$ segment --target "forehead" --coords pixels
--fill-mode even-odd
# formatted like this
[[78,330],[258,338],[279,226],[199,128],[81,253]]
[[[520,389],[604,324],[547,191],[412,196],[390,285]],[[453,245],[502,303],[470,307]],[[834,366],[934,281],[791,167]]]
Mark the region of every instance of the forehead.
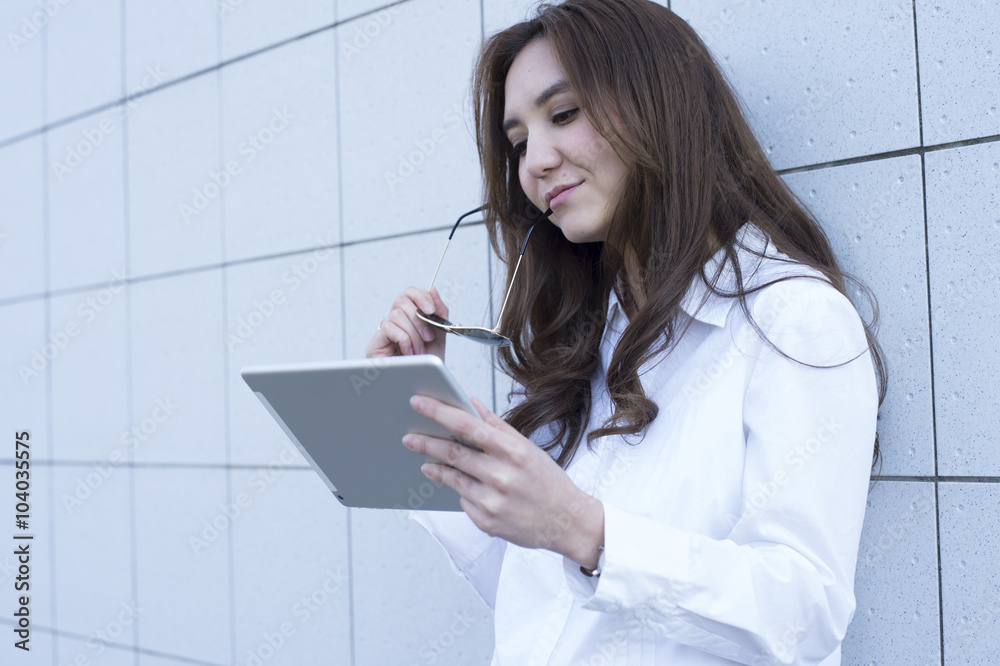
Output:
[[524,47],[515,58],[507,74],[505,85],[505,99],[504,118],[508,119],[526,114],[534,108],[534,99],[554,82],[565,79],[565,74],[547,38],[536,38]]

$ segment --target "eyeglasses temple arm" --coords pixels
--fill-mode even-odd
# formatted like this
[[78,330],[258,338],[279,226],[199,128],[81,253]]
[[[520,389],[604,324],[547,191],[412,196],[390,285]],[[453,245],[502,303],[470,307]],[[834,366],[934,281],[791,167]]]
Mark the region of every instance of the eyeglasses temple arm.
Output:
[[486,208],[485,204],[460,216],[450,231],[444,250],[443,250],[436,267],[429,287],[427,288],[429,293],[435,281],[444,257],[454,233],[462,220],[470,215],[481,211]]
[[497,321],[495,328],[493,330],[494,334],[498,332],[502,321],[502,317],[514,283],[528,240],[534,228],[541,222],[548,218],[553,213],[550,207],[530,228],[522,245],[519,256],[506,293]]

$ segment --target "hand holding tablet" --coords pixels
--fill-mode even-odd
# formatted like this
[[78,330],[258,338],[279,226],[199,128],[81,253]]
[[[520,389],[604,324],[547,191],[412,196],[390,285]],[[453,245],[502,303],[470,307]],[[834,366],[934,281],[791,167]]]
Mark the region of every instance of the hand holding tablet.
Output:
[[424,354],[332,362],[243,367],[241,375],[261,402],[343,505],[354,507],[460,511],[459,495],[445,484],[428,479],[420,470],[422,464],[434,459],[403,447],[401,438],[411,432],[460,442],[449,430],[413,410],[409,399],[416,394],[430,396],[481,418],[443,362],[436,355]]

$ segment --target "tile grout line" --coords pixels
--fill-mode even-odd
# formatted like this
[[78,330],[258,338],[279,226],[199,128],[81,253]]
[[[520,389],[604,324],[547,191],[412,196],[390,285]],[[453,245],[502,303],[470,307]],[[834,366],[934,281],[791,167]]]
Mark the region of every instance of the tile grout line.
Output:
[[[358,245],[395,240],[402,238],[427,234],[435,234],[450,229],[450,225],[442,226],[325,245],[320,245],[268,255],[232,260],[224,260],[218,264],[211,264],[167,271],[153,274],[136,276],[125,276],[125,280],[113,280],[126,284],[131,284],[178,277],[225,268],[245,265],[308,254],[323,249],[331,250],[336,249],[340,250]],[[93,283],[0,299],[0,307],[22,303],[52,296],[63,296],[83,293],[104,287],[107,283]],[[483,224],[482,220],[464,223],[469,227]]]
[[968,139],[958,140],[930,146],[919,146],[870,154],[830,161],[775,170],[780,176],[864,163],[913,155],[922,155],[929,153],[1000,141],[1000,134],[994,134]]
[[[931,262],[930,231],[927,212],[927,153],[920,153],[920,185],[924,208],[924,264],[926,268],[927,292],[927,360],[930,366],[931,414],[931,443],[934,453],[934,477],[938,476],[937,417],[937,402],[934,390],[934,329],[932,320],[934,315],[931,292]],[[940,483],[934,481],[934,537],[937,547],[938,609],[938,645],[941,652],[941,664],[944,665],[944,586],[941,568],[941,512]],[[913,58],[917,81],[917,124],[920,129],[920,145],[924,146],[924,105],[920,90],[920,48],[919,33],[917,29],[917,0],[913,0],[911,4],[913,11]]]
[[[230,403],[231,399],[229,378],[230,368],[230,355],[223,351],[223,414],[226,499],[231,500],[233,496],[232,432]],[[228,567],[227,575],[228,593],[230,660],[234,665],[237,660],[237,631],[234,530],[226,530],[226,540]],[[219,220],[220,256],[223,265],[219,268],[220,278],[222,325],[221,337],[225,340],[229,325],[228,302],[228,269],[225,265],[227,242],[226,230],[227,216],[226,204],[227,196],[225,189],[221,189],[219,199]],[[224,70],[221,65],[216,71],[217,133],[217,157],[220,170],[224,162]],[[215,12],[216,32],[217,62],[221,63],[223,55],[222,13],[217,8]]]
[[[129,117],[122,113],[122,170],[124,275],[131,275],[130,229],[131,221],[130,209],[129,148]],[[136,469],[133,465],[128,471],[130,570],[132,598],[135,607],[139,609],[137,510],[136,479]],[[131,422],[134,408],[133,392],[135,383],[133,377],[132,304],[132,284],[126,284],[125,293],[125,402],[126,426]],[[127,3],[122,1],[120,14],[121,48],[120,86],[123,93],[127,90]],[[138,647],[141,640],[141,618],[135,616],[132,626],[133,645]],[[135,666],[139,666],[139,654],[135,653],[133,659]],[[129,455],[134,461],[135,451],[130,449]]]
[[[494,311],[492,295],[493,291],[494,279],[493,275],[494,269],[492,261],[493,255],[492,249],[487,240],[487,272],[488,292],[490,295],[488,302],[489,321],[494,323]],[[492,403],[491,406],[493,412],[497,414],[497,393],[496,389],[498,354],[495,348],[489,348]],[[485,41],[485,0],[479,0],[480,16],[481,43]]]
[[[41,134],[41,168],[43,241],[43,283],[46,293],[51,292],[51,248],[50,209],[49,205],[50,191],[47,165],[49,145],[49,132]],[[48,513],[49,523],[48,528],[49,578],[51,582],[50,593],[50,617],[52,625],[56,626],[58,621],[57,606],[57,589],[55,557],[55,469],[48,469]],[[48,110],[47,80],[48,68],[48,24],[41,28],[41,110],[43,122],[47,120]],[[54,417],[52,407],[52,364],[47,363],[45,370],[45,401],[45,421],[47,430],[49,454],[54,457],[52,442]],[[43,304],[43,336],[52,329],[51,297],[45,296]],[[59,666],[57,642],[52,644],[52,666]]]
[[[347,314],[346,310],[347,290],[345,260],[343,194],[343,166],[341,120],[341,86],[339,48],[339,29],[333,29],[334,46],[333,65],[335,102],[334,106],[335,122],[337,178],[338,252],[340,267],[341,353],[341,358],[347,358]],[[353,513],[350,507],[346,507],[346,543],[348,586],[348,627],[350,664],[354,666],[356,659],[355,635],[356,631],[354,594],[355,580],[353,569],[353,540],[352,523]],[[339,18],[338,0],[333,0],[335,23]]]
[[[130,102],[174,86],[211,73],[224,67],[273,51],[297,41],[309,38],[327,30],[334,30],[341,25],[413,0],[397,0],[397,1],[369,10],[340,21],[336,20],[332,23],[259,48],[256,50],[241,54],[212,66],[194,71],[154,87],[137,91],[131,94],[126,93],[123,97],[71,115],[50,124],[44,124],[40,127],[0,140],[0,150],[6,147],[60,127]],[[124,60],[124,47],[121,55]],[[122,28],[124,40],[124,23]]]
[[[107,649],[134,653],[137,660],[139,655],[146,655],[161,658],[167,658],[180,663],[195,664],[199,666],[228,666],[200,660],[178,654],[168,653],[132,645],[124,645],[98,639]],[[61,630],[42,625],[32,624],[32,629],[46,633],[56,638],[62,637],[82,643],[94,639],[94,635],[86,636],[71,631]],[[0,624],[13,627],[14,623],[6,618],[0,618]]]
[[[330,249],[343,248],[439,232],[450,228],[450,225],[441,226],[346,241],[329,245],[316,246],[267,255],[225,261],[220,264],[210,264],[138,276],[127,276],[125,282],[129,284],[181,276],[188,274],[301,255],[320,249]],[[922,155],[926,153],[989,143],[1000,142],[1000,135],[992,135],[987,137],[953,142],[924,148],[914,148],[859,157],[775,171],[778,175],[782,176],[912,155]],[[106,284],[102,282],[51,290],[50,285],[46,284],[46,292],[27,294],[0,299],[0,307],[48,297],[76,294],[102,288]],[[484,223],[481,220],[465,223],[471,226]]]
[[[926,152],[920,152],[922,198],[925,241],[925,275],[927,292],[928,336],[928,351],[931,417],[931,434],[934,470],[935,478],[939,472],[936,433],[936,416],[934,382],[933,326],[932,321],[929,235],[927,201],[927,177]],[[944,613],[942,593],[939,484],[936,480],[933,485],[935,498],[935,534],[937,565],[937,602],[939,614],[939,645],[941,664],[944,665]],[[924,143],[918,33],[916,0],[912,0],[914,55],[919,137],[920,146],[924,148]]]
[[912,0],[913,21],[914,35],[914,51],[915,65],[917,106],[918,118],[919,143],[921,147],[925,147],[924,143],[922,109],[921,84],[920,75],[918,33],[917,28],[917,15],[916,0]]
[[936,481],[933,485],[935,501],[935,534],[937,561],[937,585],[939,616],[939,644],[941,661],[941,665],[944,666],[945,662],[944,635],[944,614],[942,590],[943,590],[942,579],[941,548],[940,515],[940,506],[939,485]]
[[[920,154],[922,195],[925,241],[925,272],[927,292],[928,336],[928,356],[930,376],[931,435],[935,478],[939,476],[937,433],[933,343],[931,266],[930,259],[930,238],[928,221],[926,148]],[[937,555],[937,569],[939,624],[939,644],[941,664],[945,664],[944,620],[940,522],[939,482],[935,480],[933,485],[935,497],[935,536]],[[914,53],[915,64],[918,123],[920,145],[924,148],[924,141],[919,49],[919,36],[917,22],[917,9],[916,0],[912,0]]]

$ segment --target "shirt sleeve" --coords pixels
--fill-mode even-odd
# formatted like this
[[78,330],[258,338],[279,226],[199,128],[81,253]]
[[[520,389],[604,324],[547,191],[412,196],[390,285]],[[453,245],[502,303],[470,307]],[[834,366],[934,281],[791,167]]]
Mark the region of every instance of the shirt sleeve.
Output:
[[[795,361],[784,357],[764,343],[748,377],[742,406],[746,451],[743,479],[743,512],[725,539],[716,539],[681,529],[605,503],[605,562],[600,578],[584,577],[576,564],[564,558],[564,570],[571,589],[584,608],[622,615],[640,622],[672,639],[745,664],[816,664],[837,651],[855,611],[854,575],[870,476],[878,403],[875,374],[862,323],[848,299],[824,282],[796,278],[761,289],[753,305],[754,316],[769,341]],[[811,364],[837,367],[812,368],[796,361]]]
[[499,537],[492,537],[480,530],[465,512],[437,511],[419,511],[407,510],[407,517],[425,528],[446,552],[450,564],[454,572],[467,580],[477,594],[490,609],[494,609],[499,576],[507,542]]
[[[495,609],[496,593],[507,542],[499,537],[492,537],[480,530],[465,512],[418,511],[408,510],[407,517],[425,528],[444,550],[454,572],[468,581],[476,593],[490,609]],[[512,385],[511,407],[524,399],[524,388],[515,381]]]

